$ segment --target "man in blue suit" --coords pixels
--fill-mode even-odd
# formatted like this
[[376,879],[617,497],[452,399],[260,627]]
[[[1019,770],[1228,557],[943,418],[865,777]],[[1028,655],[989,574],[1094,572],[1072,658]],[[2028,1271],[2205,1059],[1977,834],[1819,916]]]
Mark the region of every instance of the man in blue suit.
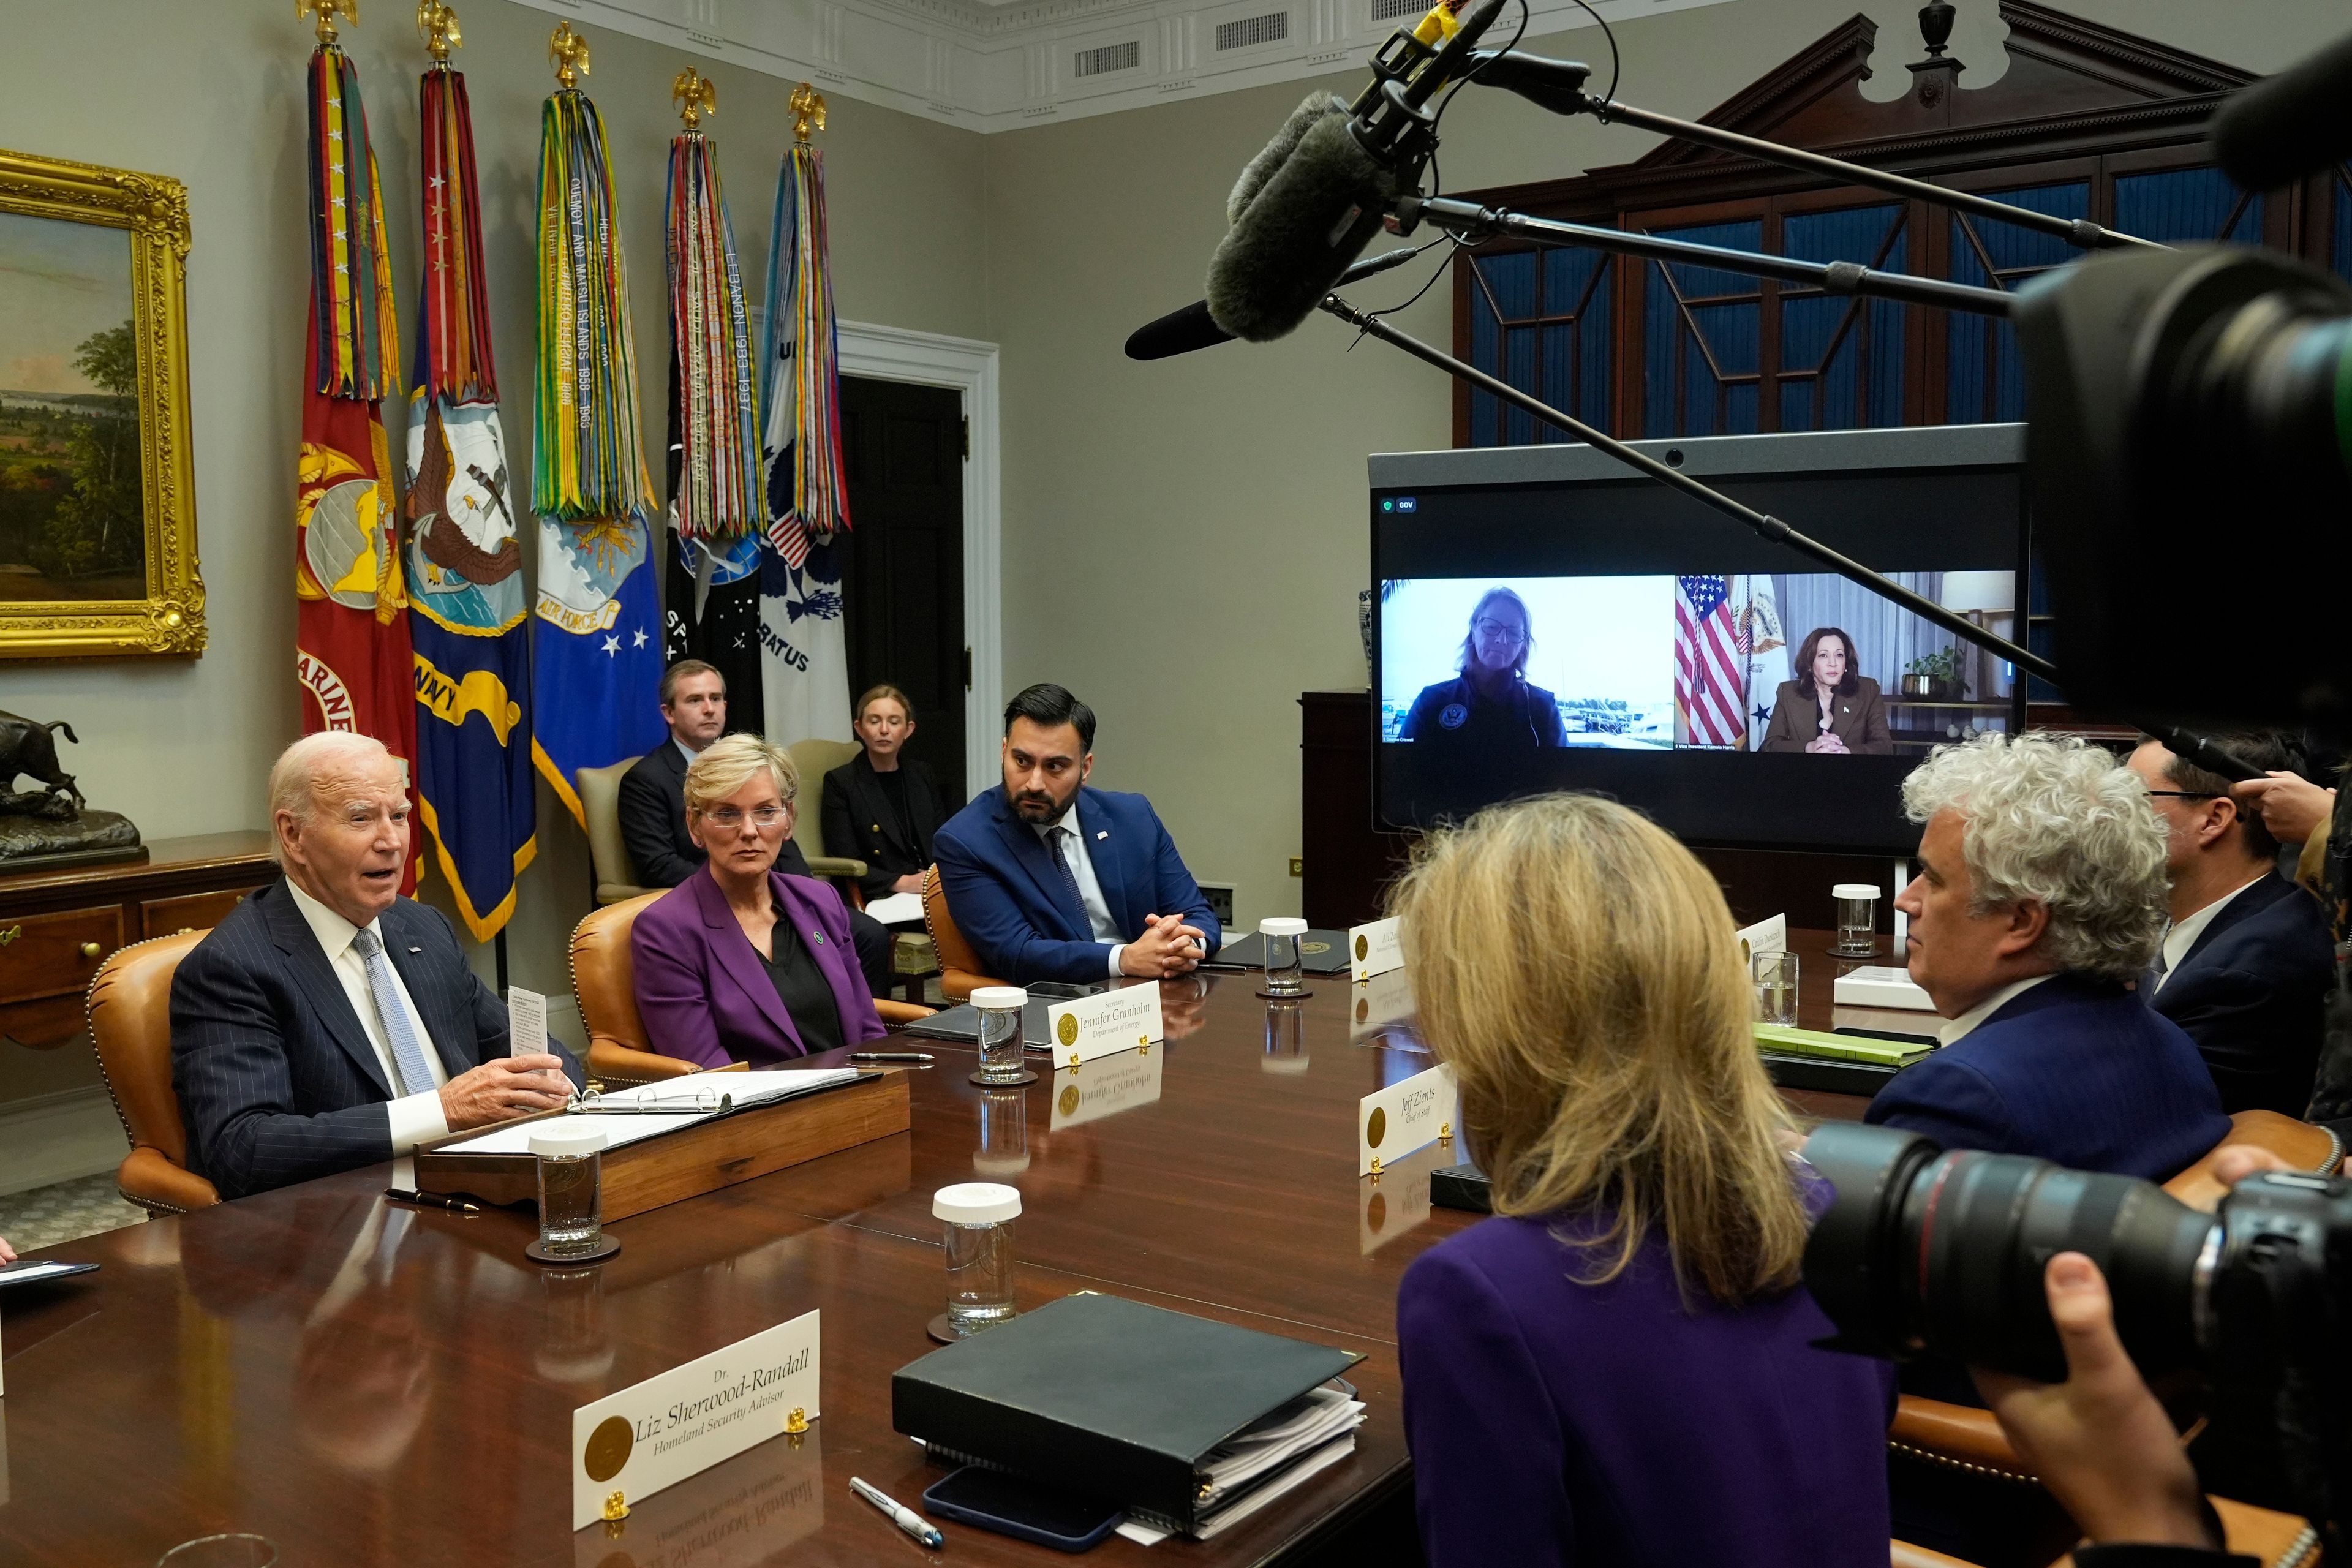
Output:
[[950,911],[992,973],[1016,984],[1039,980],[1087,982],[1121,974],[1162,979],[1189,973],[1219,946],[1221,928],[1146,797],[1088,788],[1096,721],[1091,710],[1059,685],[1039,684],[1023,690],[1007,705],[1002,754],[1003,789],[984,792],[936,832],[932,847]]
[[[2127,765],[2146,782],[2158,816],[2167,831],[2170,921],[2147,985],[2149,1005],[2181,1026],[2197,1042],[2228,1110],[2264,1108],[2300,1119],[2309,1106],[2322,1037],[2326,995],[2335,977],[2334,946],[2325,912],[2315,898],[2278,873],[2279,845],[2258,813],[2242,808],[2229,780],[2196,766],[2151,739],[2136,749]],[[2225,749],[2266,773],[2289,770],[2292,755],[2276,733],[2245,732],[2215,737]]]
[[509,1058],[507,1009],[467,967],[447,920],[398,892],[411,833],[404,768],[376,740],[350,733],[324,732],[299,740],[278,758],[269,779],[275,852],[284,878],[247,899],[179,963],[170,1002],[174,1084],[189,1132],[191,1166],[231,1198],[387,1160],[433,1138],[562,1104],[571,1093],[565,1061],[551,1053]]
[[2132,987],[2157,952],[2166,925],[2166,845],[2139,778],[2074,737],[1990,735],[1962,745],[1939,747],[1904,784],[1906,813],[1925,825],[1918,876],[1896,899],[1908,919],[1908,971],[1947,1020],[1937,1051],[1899,1074],[1871,1103],[1865,1120],[1924,1132],[1949,1147],[2034,1155],[2078,1169],[2166,1180],[2222,1141],[2231,1125],[2195,1044],[2177,1026],[2147,1007]]

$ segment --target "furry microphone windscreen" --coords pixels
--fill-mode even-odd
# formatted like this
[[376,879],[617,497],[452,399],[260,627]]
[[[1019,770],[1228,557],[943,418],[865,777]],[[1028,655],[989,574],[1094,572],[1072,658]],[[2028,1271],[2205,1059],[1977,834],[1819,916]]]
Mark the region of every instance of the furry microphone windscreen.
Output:
[[1344,101],[1327,91],[1308,95],[1286,121],[1265,147],[1245,165],[1228,198],[1226,209],[1229,226],[1239,222],[1241,216],[1276,170],[1288,159],[1308,130],[1323,120],[1348,113]]
[[[1396,194],[1397,179],[1357,143],[1344,112],[1307,116],[1312,99],[1285,126],[1286,132],[1304,116],[1309,122],[1286,156],[1275,157],[1283,136],[1255,159],[1234,193],[1241,207],[1212,259],[1204,292],[1215,324],[1239,338],[1265,342],[1296,330],[1380,228],[1387,205]],[[1261,183],[1243,199],[1261,164],[1270,164]]]

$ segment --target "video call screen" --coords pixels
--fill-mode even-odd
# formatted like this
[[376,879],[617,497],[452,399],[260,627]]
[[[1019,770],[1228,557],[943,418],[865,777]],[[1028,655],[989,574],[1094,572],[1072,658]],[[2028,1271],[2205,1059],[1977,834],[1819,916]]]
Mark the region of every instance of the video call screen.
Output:
[[[1373,492],[1378,814],[1390,824],[1424,827],[1527,793],[1596,789],[1641,808],[1687,841],[1766,847],[1907,851],[1917,837],[1900,812],[1899,782],[1935,745],[2022,722],[2022,681],[2010,666],[1865,588],[1668,489],[1636,479],[1546,485],[1423,487]],[[2020,478],[2012,467],[1711,477],[1708,481],[2011,640],[2022,640],[2024,531]]]

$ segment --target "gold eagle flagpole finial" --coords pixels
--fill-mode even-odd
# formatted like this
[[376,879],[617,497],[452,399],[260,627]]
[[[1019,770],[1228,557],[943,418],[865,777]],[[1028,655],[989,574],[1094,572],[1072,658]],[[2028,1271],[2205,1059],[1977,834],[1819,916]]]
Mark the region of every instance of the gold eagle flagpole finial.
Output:
[[416,26],[436,65],[446,67],[453,49],[463,46],[457,14],[443,0],[420,0],[416,15]]
[[686,130],[689,132],[698,132],[700,116],[716,113],[718,97],[715,83],[690,66],[679,72],[673,84],[673,101],[679,109]]
[[318,39],[321,47],[333,47],[337,41],[338,32],[334,19],[339,12],[354,26],[360,23],[358,0],[297,0],[296,12],[299,18],[315,18]]
[[574,33],[567,21],[559,24],[551,38],[550,59],[562,90],[576,90],[578,77],[590,74],[590,47],[584,37]]
[[795,140],[800,142],[808,142],[812,131],[825,130],[826,103],[824,97],[815,90],[811,83],[804,81],[798,85],[788,100],[788,110],[793,115]]

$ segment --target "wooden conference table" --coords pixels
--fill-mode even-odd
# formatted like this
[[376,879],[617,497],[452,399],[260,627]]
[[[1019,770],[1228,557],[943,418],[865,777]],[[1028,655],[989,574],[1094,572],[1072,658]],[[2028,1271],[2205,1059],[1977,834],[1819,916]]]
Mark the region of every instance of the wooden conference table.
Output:
[[[461,1215],[384,1205],[383,1166],[55,1247],[37,1256],[103,1264],[100,1273],[0,1291],[6,1393],[0,1400],[0,1563],[146,1565],[175,1543],[217,1531],[256,1531],[278,1543],[281,1564],[562,1563],[592,1568],[753,1563],[1044,1563],[1063,1554],[951,1523],[944,1550],[928,1553],[847,1490],[854,1473],[910,1505],[940,1473],[889,1422],[890,1373],[933,1349],[923,1325],[942,1309],[946,1283],[929,1194],[959,1180],[1007,1180],[1022,1188],[1017,1300],[1027,1310],[1076,1290],[1095,1289],[1363,1352],[1352,1377],[1370,1407],[1354,1455],[1207,1543],[1173,1540],[1147,1550],[1115,1536],[1091,1554],[1101,1564],[1255,1563],[1302,1559],[1410,1486],[1392,1322],[1398,1280],[1415,1255],[1475,1217],[1428,1206],[1428,1170],[1464,1157],[1440,1145],[1395,1163],[1377,1186],[1353,1174],[1358,1098],[1432,1064],[1406,1027],[1365,1033],[1352,1020],[1355,986],[1330,979],[1275,1021],[1247,974],[1199,977],[1165,987],[1171,1038],[1145,1058],[1108,1058],[1015,1091],[971,1085],[971,1051],[931,1041],[937,1067],[914,1072],[912,1131],[615,1224],[619,1255],[585,1269],[549,1269],[521,1257],[533,1226],[525,1211]],[[575,1407],[814,1308],[822,1310],[822,1414],[800,1442],[778,1436],[670,1490],[635,1500],[621,1530],[570,1531],[570,1415]],[[1827,1024],[1831,967],[1819,935],[1800,938],[1806,1022]],[[1791,1095],[1811,1116],[1857,1116],[1852,1096]]]

